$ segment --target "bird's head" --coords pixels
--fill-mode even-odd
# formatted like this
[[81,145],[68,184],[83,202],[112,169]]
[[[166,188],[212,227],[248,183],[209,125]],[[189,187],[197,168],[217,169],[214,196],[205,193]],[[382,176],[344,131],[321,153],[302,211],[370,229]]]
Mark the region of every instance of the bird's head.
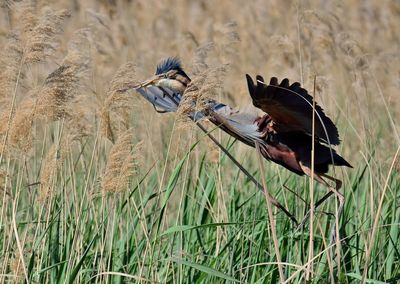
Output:
[[184,71],[183,71],[181,62],[179,58],[175,57],[171,57],[162,61],[157,65],[156,72],[155,76],[141,85],[144,87],[150,85],[167,88],[173,90],[171,91],[177,92],[183,94],[183,93],[187,86],[190,82],[190,79]]

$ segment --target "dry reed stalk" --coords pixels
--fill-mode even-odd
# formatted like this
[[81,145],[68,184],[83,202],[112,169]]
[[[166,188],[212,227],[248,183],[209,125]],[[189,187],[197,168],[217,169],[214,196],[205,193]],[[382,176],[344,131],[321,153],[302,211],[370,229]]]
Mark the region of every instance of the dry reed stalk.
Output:
[[101,186],[103,194],[108,193],[116,193],[124,191],[129,184],[129,180],[135,173],[138,166],[139,155],[141,144],[134,145],[133,142],[134,137],[131,129],[129,129],[121,134],[119,138],[113,146],[110,152],[105,172],[102,181]]

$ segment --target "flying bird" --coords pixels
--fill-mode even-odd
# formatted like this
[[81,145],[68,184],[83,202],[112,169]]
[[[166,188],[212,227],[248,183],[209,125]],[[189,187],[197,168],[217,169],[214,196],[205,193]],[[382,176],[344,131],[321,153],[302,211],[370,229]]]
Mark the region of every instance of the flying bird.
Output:
[[[260,75],[256,76],[255,81],[250,76],[246,75],[248,90],[254,106],[262,112],[239,112],[224,104],[211,99],[207,100],[207,107],[202,111],[194,111],[188,114],[195,121],[206,118],[230,135],[252,147],[258,146],[262,155],[266,159],[274,162],[299,175],[307,175],[324,185],[336,195],[339,201],[339,215],[343,207],[344,197],[339,191],[341,185],[341,181],[327,174],[330,166],[342,166],[353,167],[331,147],[340,144],[338,129],[329,117],[325,115],[324,111],[298,82],[290,84],[288,79],[284,79],[280,82],[273,76],[268,85]],[[166,59],[158,64],[155,76],[136,87],[136,91],[149,101],[158,112],[176,112],[183,98],[191,80],[184,71],[180,60],[175,57]],[[314,145],[314,162],[313,173],[311,154]],[[335,182],[335,187],[331,186],[325,179]],[[313,110],[315,112],[313,121]],[[193,102],[194,107],[197,102]]]

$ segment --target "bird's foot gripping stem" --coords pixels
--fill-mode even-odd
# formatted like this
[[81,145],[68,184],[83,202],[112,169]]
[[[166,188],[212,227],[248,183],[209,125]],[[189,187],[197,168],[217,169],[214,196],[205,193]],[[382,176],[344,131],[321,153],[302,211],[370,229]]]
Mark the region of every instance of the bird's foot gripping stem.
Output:
[[[344,195],[341,193],[339,191],[342,186],[342,181],[328,175],[324,174],[318,174],[314,173],[313,177],[317,181],[328,188],[329,192],[314,204],[314,210],[320,206],[334,193],[339,203],[339,205],[337,208],[335,216],[335,221],[334,225],[332,229],[331,238],[331,244],[335,242],[339,237],[339,221],[341,217],[343,211],[344,201]],[[299,224],[297,230],[301,229],[305,225],[309,218],[312,210],[309,210]],[[335,187],[333,187],[322,178],[325,178],[335,182]]]

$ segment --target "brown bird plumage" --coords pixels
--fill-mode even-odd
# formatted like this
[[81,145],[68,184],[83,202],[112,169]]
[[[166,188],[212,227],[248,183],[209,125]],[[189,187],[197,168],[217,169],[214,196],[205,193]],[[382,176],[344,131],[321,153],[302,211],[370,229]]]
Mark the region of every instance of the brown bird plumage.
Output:
[[[246,75],[250,95],[253,100],[253,105],[268,113],[261,117],[257,121],[260,133],[264,133],[261,145],[261,150],[264,157],[275,162],[300,175],[309,173],[304,168],[311,168],[312,124],[313,98],[297,82],[289,86],[289,81],[285,78],[279,85],[276,77],[271,78],[270,84],[265,84],[264,79],[260,76],[256,76],[256,85],[250,76]],[[338,130],[331,120],[324,113],[322,109],[319,105],[315,104],[316,115],[315,116],[315,151],[314,168],[316,173],[325,174],[328,170],[328,165],[343,166],[351,167],[351,165],[333,150],[329,147],[322,144],[321,142],[333,145],[340,145]]]

